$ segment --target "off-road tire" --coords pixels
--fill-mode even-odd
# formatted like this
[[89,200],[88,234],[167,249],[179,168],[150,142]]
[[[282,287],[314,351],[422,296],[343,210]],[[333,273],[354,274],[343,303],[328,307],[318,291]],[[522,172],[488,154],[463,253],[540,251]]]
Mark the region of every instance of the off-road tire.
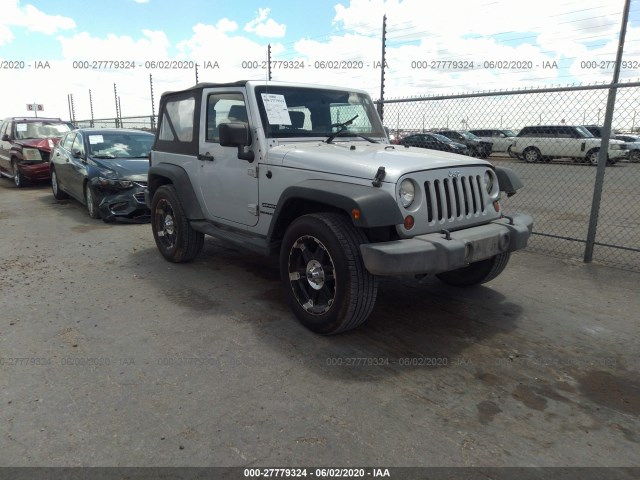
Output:
[[466,287],[480,284],[488,282],[494,279],[504,270],[508,263],[510,256],[510,252],[505,252],[497,255],[488,259],[473,263],[466,267],[448,272],[442,273],[436,275],[442,282],[453,286]]
[[365,322],[373,309],[377,293],[377,278],[369,273],[364,266],[360,252],[360,245],[368,241],[363,232],[355,228],[347,216],[337,213],[316,213],[299,217],[288,227],[282,242],[280,256],[280,266],[281,280],[287,301],[297,317],[304,326],[317,333],[327,335],[343,332],[354,328]]
[[158,249],[165,259],[175,263],[182,263],[191,261],[201,252],[204,242],[204,234],[193,229],[190,225],[173,185],[163,185],[156,190],[153,196],[151,207],[151,224],[154,238]]
[[53,195],[55,199],[59,200],[63,200],[68,198],[70,196],[60,189],[57,174],[54,168],[52,168],[51,173],[51,183]]
[[92,219],[99,219],[101,218],[97,202],[95,198],[88,182],[85,182],[85,202],[88,214]]

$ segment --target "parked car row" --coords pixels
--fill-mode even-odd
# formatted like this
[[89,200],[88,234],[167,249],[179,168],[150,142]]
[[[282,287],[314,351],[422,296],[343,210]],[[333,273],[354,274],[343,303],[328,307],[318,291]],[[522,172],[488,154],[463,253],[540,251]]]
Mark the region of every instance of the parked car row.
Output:
[[[395,142],[399,144],[446,151],[484,158],[493,153],[506,153],[515,158],[519,158],[527,162],[549,162],[554,159],[569,158],[577,162],[586,162],[594,165],[597,164],[603,127],[594,125],[536,125],[525,127],[517,133],[507,129],[479,129],[464,131],[440,130],[411,134]],[[613,164],[619,160],[626,159],[633,162],[640,162],[640,137],[632,135],[614,135],[609,140],[608,163]]]
[[470,132],[465,131],[443,130],[438,131],[413,134],[398,140],[397,143],[401,145],[413,146],[430,149],[445,151],[482,158],[487,158],[492,152],[492,142],[480,139]]

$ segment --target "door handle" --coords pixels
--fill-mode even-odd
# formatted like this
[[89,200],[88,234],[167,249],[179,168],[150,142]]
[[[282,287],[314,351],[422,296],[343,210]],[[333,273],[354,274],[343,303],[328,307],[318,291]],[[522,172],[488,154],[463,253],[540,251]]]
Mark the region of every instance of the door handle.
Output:
[[214,157],[208,152],[204,154],[198,154],[197,157],[198,160],[207,161],[214,161]]

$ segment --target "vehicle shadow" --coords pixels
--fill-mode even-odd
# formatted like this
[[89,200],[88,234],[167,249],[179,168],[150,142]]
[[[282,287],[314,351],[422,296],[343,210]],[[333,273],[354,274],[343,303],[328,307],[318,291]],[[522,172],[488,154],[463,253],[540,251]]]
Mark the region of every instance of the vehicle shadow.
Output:
[[[506,300],[502,294],[486,286],[463,289],[444,285],[435,278],[428,278],[422,282],[409,278],[384,278],[380,281],[376,306],[368,321],[355,330],[328,337],[315,334],[301,325],[286,304],[280,283],[277,259],[264,257],[228,248],[207,237],[203,251],[194,262],[172,266],[172,281],[180,285],[181,297],[193,299],[182,304],[198,316],[212,316],[231,315],[233,321],[251,325],[260,343],[282,356],[296,359],[296,364],[319,375],[361,381],[385,378],[415,369],[421,370],[447,368],[464,361],[465,349],[491,342],[494,353],[497,345],[491,338],[514,330],[522,313],[522,307]],[[167,264],[153,247],[132,253],[131,265],[143,265],[149,269],[145,279],[158,294],[167,294],[166,272]],[[504,357],[509,347],[504,346]]]

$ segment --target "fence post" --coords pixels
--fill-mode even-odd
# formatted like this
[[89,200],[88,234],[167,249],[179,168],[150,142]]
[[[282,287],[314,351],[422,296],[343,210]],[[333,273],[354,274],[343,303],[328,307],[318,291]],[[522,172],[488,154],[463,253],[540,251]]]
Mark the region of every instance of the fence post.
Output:
[[608,158],[608,150],[617,89],[627,27],[630,0],[625,0],[615,64],[612,83],[609,90],[605,114],[596,175],[594,183],[594,189],[586,243],[584,257],[584,263],[590,263],[593,258],[593,252],[596,238],[598,218],[601,201],[606,166]]

